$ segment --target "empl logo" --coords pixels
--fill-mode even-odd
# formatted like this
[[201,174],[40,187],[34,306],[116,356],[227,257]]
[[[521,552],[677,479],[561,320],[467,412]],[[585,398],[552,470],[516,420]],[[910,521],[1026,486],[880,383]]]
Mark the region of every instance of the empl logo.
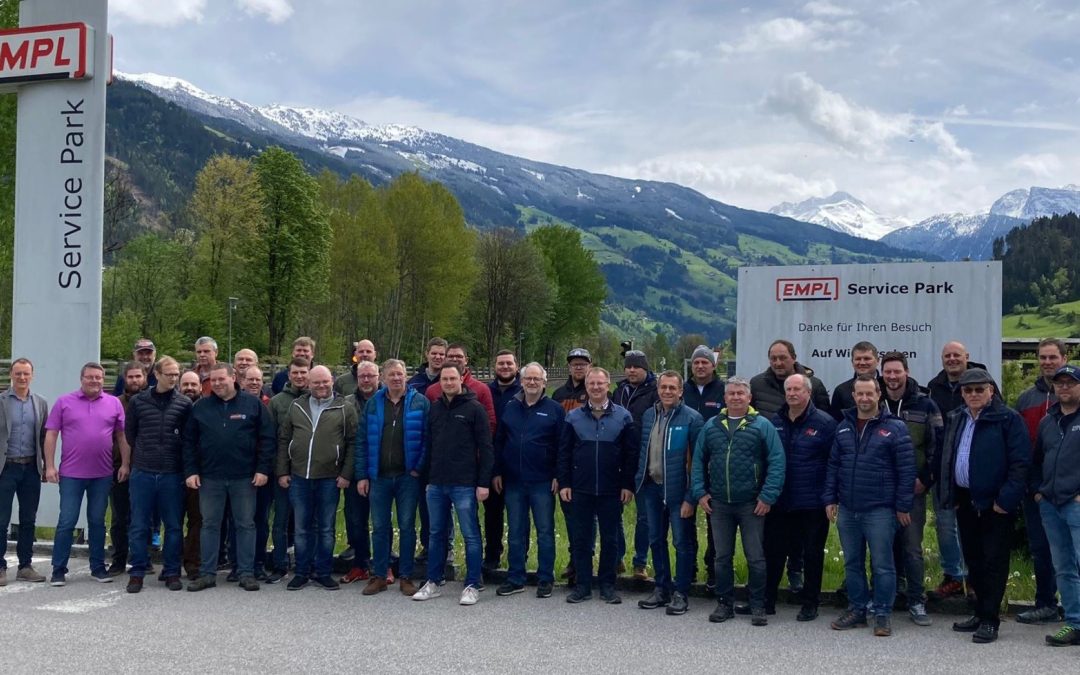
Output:
[[776,300],[782,302],[793,301],[839,300],[839,277],[818,277],[816,278],[777,278],[776,283]]

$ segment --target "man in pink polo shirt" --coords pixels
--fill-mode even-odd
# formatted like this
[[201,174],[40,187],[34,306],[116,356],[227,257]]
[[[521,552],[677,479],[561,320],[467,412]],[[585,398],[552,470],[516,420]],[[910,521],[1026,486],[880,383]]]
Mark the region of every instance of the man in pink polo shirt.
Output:
[[[60,512],[54,539],[51,586],[63,586],[66,582],[67,565],[84,493],[87,499],[87,518],[90,552],[91,576],[101,582],[111,582],[112,578],[107,574],[104,557],[105,539],[104,519],[113,476],[112,442],[118,443],[122,463],[117,472],[117,481],[127,480],[130,468],[130,450],[124,432],[124,409],[118,398],[103,392],[104,370],[100,364],[91,362],[82,367],[80,390],[59,397],[51,411],[45,425],[45,477],[48,482],[59,483]],[[63,439],[63,449],[59,471],[56,465],[57,438]]]

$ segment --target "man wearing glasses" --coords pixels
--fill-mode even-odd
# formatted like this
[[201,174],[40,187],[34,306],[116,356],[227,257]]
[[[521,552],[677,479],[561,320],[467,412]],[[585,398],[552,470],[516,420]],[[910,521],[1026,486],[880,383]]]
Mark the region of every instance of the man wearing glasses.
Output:
[[1030,453],[1029,438],[1022,417],[994,396],[995,382],[984,369],[972,368],[964,372],[959,381],[965,405],[949,414],[942,450],[939,457],[934,488],[942,508],[955,508],[962,547],[976,596],[975,614],[966,620],[952,624],[954,632],[972,632],[972,642],[987,643],[997,640],[1000,621],[999,612],[1009,572],[1010,544],[1014,520],[1023,497]]

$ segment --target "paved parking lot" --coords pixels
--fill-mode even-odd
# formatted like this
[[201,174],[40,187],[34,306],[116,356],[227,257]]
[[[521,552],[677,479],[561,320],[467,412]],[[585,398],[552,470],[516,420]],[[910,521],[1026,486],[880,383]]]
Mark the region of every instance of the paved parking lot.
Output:
[[[286,592],[283,584],[245,593],[219,576],[219,587],[199,593],[169,592],[155,580],[136,596],[124,592],[125,576],[108,585],[89,577],[86,559],[75,559],[65,588],[11,581],[0,592],[0,620],[5,628],[4,671],[12,673],[79,672],[363,672],[583,672],[596,673],[716,671],[784,673],[890,672],[951,673],[1021,672],[1080,672],[1080,647],[1052,648],[1042,644],[1048,628],[1025,626],[1008,619],[996,644],[975,645],[949,628],[954,617],[937,615],[934,627],[919,628],[897,614],[892,638],[874,638],[868,629],[842,633],[829,630],[830,608],[815,623],[796,623],[794,607],[782,606],[767,628],[752,628],[747,616],[719,625],[706,622],[714,602],[692,598],[690,613],[678,618],[636,608],[640,594],[625,594],[622,606],[607,606],[598,600],[580,605],[567,605],[562,586],[551,599],[539,600],[530,592],[500,599],[490,585],[475,607],[457,605],[461,584],[450,582],[443,597],[419,604],[401,596],[396,587],[375,597],[362,597],[358,585],[331,592],[310,586],[298,592]],[[34,566],[48,574],[48,561],[42,557]]]

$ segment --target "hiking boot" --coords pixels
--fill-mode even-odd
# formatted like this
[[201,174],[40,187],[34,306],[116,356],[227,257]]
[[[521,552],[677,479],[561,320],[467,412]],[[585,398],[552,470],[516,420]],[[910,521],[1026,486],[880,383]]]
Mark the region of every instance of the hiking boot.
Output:
[[37,583],[44,582],[45,578],[43,574],[38,573],[31,565],[18,569],[16,576],[16,580]]
[[370,579],[369,570],[359,567],[352,567],[345,575],[340,578],[340,584],[349,584],[358,581]]
[[[752,615],[752,610],[750,604],[746,602],[736,602],[734,605],[734,613],[737,615],[748,616]],[[775,606],[766,606],[765,609],[766,614],[771,616],[776,614]]]
[[621,576],[626,573],[627,569],[623,561],[619,561],[617,565],[616,573]]
[[803,605],[796,617],[796,620],[800,622],[806,622],[815,620],[819,614],[817,605]]
[[384,577],[378,576],[371,576],[361,593],[368,596],[376,594],[387,590],[387,585]]
[[964,585],[963,581],[949,576],[945,576],[940,584],[934,589],[928,592],[928,596],[932,599],[937,600],[941,600],[953,597],[958,597],[964,594]]
[[134,594],[134,593],[138,593],[142,590],[143,586],[143,577],[130,577],[128,582],[126,586],[126,592]]
[[580,603],[592,599],[592,595],[591,590],[586,590],[576,586],[572,592],[567,596],[566,601],[572,604]]
[[840,630],[840,631],[853,629],[857,627],[867,627],[867,621],[865,613],[853,610],[848,610],[838,618],[830,623],[830,627],[835,630]]
[[169,591],[180,591],[183,587],[179,575],[166,577],[165,582],[166,586]]
[[246,591],[257,591],[261,588],[259,582],[252,576],[242,576],[239,581],[239,587]]
[[892,633],[890,617],[886,615],[879,615],[875,617],[873,633],[875,637],[888,637],[892,635]]
[[548,581],[540,581],[537,587],[536,594],[536,598],[551,598],[553,591],[553,583]]
[[974,632],[980,627],[980,619],[976,616],[972,616],[960,622],[954,622],[951,629],[956,632]]
[[438,583],[429,580],[414,594],[411,596],[413,601],[424,601],[441,596],[441,589]]
[[633,571],[633,578],[637,580],[645,581],[649,581],[651,579],[648,575],[646,566],[643,565],[639,566],[634,566]]
[[285,588],[289,591],[293,591],[300,590],[308,584],[309,580],[306,575],[295,574]]
[[1065,646],[1080,645],[1080,631],[1069,625],[1065,625],[1055,634],[1046,636],[1045,640],[1048,645],[1055,646]]
[[407,578],[402,578],[399,585],[400,591],[403,595],[410,597],[416,593],[418,589],[412,580]]
[[637,603],[639,608],[646,609],[655,609],[668,606],[670,602],[670,597],[665,593],[658,589],[654,589],[652,593],[646,598],[641,600]]
[[1019,613],[1016,618],[1017,622],[1028,624],[1044,624],[1058,621],[1059,615],[1058,610],[1056,606],[1046,606],[1035,608]]
[[909,616],[912,622],[919,626],[928,626],[932,625],[932,619],[928,616],[924,603],[917,603],[911,605],[909,608]]
[[501,596],[507,596],[524,592],[524,585],[520,584],[515,584],[508,582],[503,582],[496,590],[496,595]]
[[715,608],[708,618],[709,622],[716,623],[722,623],[734,617],[733,607],[722,600],[720,600]]
[[205,576],[201,576],[187,585],[187,591],[196,592],[211,588],[216,587],[216,578],[212,575],[207,575]]
[[972,635],[972,642],[982,644],[989,643],[997,640],[998,634],[998,627],[984,621]]
[[769,623],[766,615],[766,611],[764,607],[754,607],[751,611],[751,626],[765,626]]
[[678,591],[675,591],[672,595],[671,599],[666,608],[665,613],[668,615],[680,615],[685,614],[688,610],[688,600],[686,594]]

